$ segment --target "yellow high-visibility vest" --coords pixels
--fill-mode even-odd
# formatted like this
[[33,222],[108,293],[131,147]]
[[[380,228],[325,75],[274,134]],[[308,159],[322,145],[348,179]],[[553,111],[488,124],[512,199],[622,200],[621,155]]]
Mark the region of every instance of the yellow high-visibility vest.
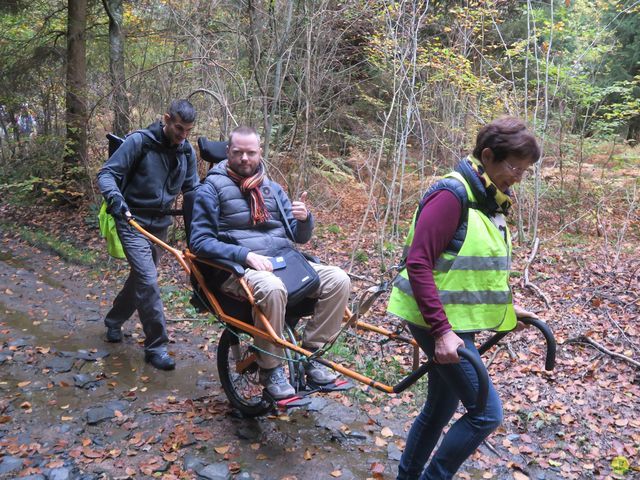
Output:
[[[443,252],[437,260],[433,270],[434,280],[446,315],[454,331],[459,332],[468,332],[484,330],[508,331],[514,329],[517,323],[512,301],[512,294],[508,284],[511,261],[511,240],[508,228],[504,235],[486,214],[473,207],[476,201],[470,186],[463,176],[457,172],[452,172],[446,176],[461,181],[466,190],[469,203],[466,235],[459,252]],[[388,305],[387,311],[407,321],[428,329],[430,323],[422,317],[412,291],[406,266],[395,279]],[[415,216],[405,243],[405,250],[412,245],[416,221]]]

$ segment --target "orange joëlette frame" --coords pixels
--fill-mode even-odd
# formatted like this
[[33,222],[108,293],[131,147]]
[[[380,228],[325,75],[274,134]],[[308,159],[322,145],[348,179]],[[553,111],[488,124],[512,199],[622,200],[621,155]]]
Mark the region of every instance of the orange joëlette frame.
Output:
[[[274,330],[266,317],[255,303],[252,293],[244,279],[239,276],[238,281],[246,293],[248,299],[256,313],[255,316],[260,324],[260,328],[242,321],[225,313],[214,294],[208,289],[205,279],[196,263],[208,264],[217,268],[223,268],[214,262],[206,259],[198,258],[187,250],[182,252],[170,246],[141,227],[133,218],[129,218],[127,222],[148,239],[172,254],[188,274],[193,274],[207,300],[215,311],[216,316],[226,323],[238,329],[255,337],[258,336],[284,348],[294,351],[306,357],[311,357],[314,353],[281,338]],[[317,356],[314,360],[352,379],[387,393],[397,392],[392,386],[386,385],[339,364]],[[399,341],[412,345],[416,353],[418,348],[416,340],[405,338],[384,328],[368,324],[358,320],[355,324],[358,328],[374,332]],[[353,315],[347,307],[344,314],[343,321],[349,321]]]

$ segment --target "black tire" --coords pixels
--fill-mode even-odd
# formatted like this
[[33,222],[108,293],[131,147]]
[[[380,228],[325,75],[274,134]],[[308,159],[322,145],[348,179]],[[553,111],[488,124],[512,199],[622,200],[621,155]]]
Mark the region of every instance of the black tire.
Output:
[[231,405],[247,417],[254,417],[264,415],[274,408],[274,404],[266,400],[262,394],[263,388],[259,381],[258,373],[259,369],[255,361],[245,366],[242,372],[236,372],[236,361],[246,359],[255,354],[252,348],[253,340],[249,335],[241,333],[237,334],[226,328],[220,338],[217,350],[217,364],[219,377],[224,391]]

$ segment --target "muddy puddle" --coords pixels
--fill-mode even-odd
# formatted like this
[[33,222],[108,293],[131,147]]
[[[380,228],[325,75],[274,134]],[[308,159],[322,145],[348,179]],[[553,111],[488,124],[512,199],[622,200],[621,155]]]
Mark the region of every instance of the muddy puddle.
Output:
[[[316,396],[308,408],[282,412],[256,419],[243,419],[230,410],[218,383],[214,365],[209,361],[178,358],[177,369],[172,372],[158,372],[142,361],[142,348],[130,337],[121,345],[106,344],[101,338],[104,332],[100,322],[90,322],[80,330],[60,336],[44,322],[36,326],[27,315],[15,313],[0,304],[0,322],[18,333],[7,342],[11,356],[0,369],[0,386],[4,396],[11,399],[8,413],[20,433],[17,443],[53,445],[64,437],[70,447],[90,439],[94,449],[125,451],[138,431],[145,436],[158,435],[157,454],[162,455],[172,431],[179,428],[202,433],[200,440],[177,450],[182,454],[176,461],[184,471],[189,464],[195,469],[221,464],[233,465],[237,476],[244,472],[250,474],[247,478],[281,479],[291,474],[300,479],[331,478],[330,473],[340,474],[340,478],[369,478],[372,463],[387,463],[387,451],[375,446],[368,420],[334,400]],[[130,462],[110,458],[86,468],[67,459],[67,463],[74,466],[78,472],[90,472],[115,479]],[[126,418],[128,422],[119,422],[119,415]]]

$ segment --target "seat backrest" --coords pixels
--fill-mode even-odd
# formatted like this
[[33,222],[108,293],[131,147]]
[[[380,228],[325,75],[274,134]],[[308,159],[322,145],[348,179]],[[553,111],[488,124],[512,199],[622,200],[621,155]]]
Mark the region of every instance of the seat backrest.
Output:
[[187,245],[190,246],[190,240],[191,224],[193,216],[193,207],[195,199],[196,191],[192,190],[183,194],[183,202],[182,207],[184,223],[186,237],[187,241]]
[[[200,150],[200,156],[205,162],[209,163],[209,168],[218,163],[227,159],[227,142],[218,142],[211,140],[203,136],[198,138],[198,150]],[[187,245],[189,245],[191,236],[191,221],[193,218],[193,203],[195,199],[195,192],[191,191],[184,194],[182,201],[182,214],[184,218],[184,229],[187,236]],[[109,138],[109,145],[111,148],[111,138]]]
[[109,133],[105,135],[108,140],[108,157],[111,157],[119,147],[124,141],[124,138],[122,138],[112,133]]
[[198,138],[197,142],[200,153],[202,159],[209,163],[211,167],[227,158],[227,147],[228,143],[225,141],[213,141],[209,140],[204,135]]
[[[206,136],[200,136],[197,140],[201,158],[210,164],[209,167],[226,159],[227,145],[227,141],[214,141],[208,140]],[[183,194],[183,214],[187,244],[190,245],[190,237],[193,208],[195,197],[195,192],[191,191]]]

